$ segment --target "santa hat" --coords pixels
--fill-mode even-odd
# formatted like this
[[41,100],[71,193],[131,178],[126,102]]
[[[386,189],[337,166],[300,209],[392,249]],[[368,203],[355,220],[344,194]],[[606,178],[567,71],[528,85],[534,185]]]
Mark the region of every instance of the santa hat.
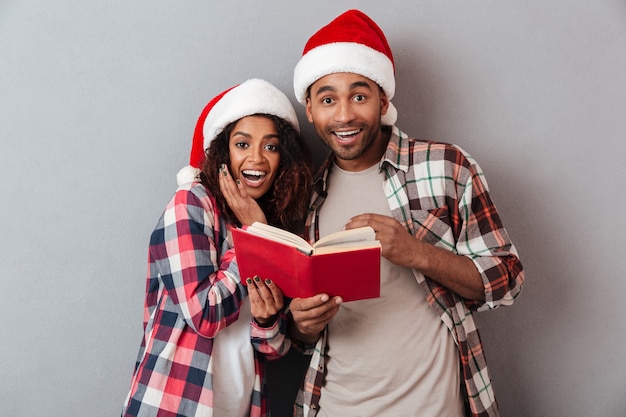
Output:
[[181,185],[194,181],[200,172],[205,159],[205,151],[213,140],[221,133],[226,126],[246,116],[257,114],[265,114],[277,116],[287,121],[299,132],[298,120],[294,109],[286,95],[267,81],[259,79],[251,79],[226,90],[212,99],[203,110],[197,122],[194,133],[189,165],[182,168],[177,175],[177,184]]
[[[359,10],[349,10],[336,18],[313,35],[305,45],[301,59],[297,64],[294,71],[294,89],[297,100],[302,104],[306,104],[307,90],[315,81],[329,74],[341,72],[355,73],[371,79],[381,87],[389,100],[393,98],[395,91],[395,70],[392,52],[382,30],[373,20]],[[393,125],[397,118],[397,111],[390,101],[387,113],[382,118],[382,124],[387,125]]]

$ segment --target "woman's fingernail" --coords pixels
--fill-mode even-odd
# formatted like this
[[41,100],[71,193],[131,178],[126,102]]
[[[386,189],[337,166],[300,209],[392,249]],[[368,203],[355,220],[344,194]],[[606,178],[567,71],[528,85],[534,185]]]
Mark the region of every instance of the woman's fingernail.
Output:
[[254,277],[254,281],[258,283],[259,282],[261,281],[260,277],[256,276]]
[[237,186],[238,185],[242,184],[241,183],[241,182],[238,178],[236,181]]
[[273,282],[269,279],[266,279],[265,282],[267,285],[271,285],[272,283]]
[[253,283],[252,279],[251,278],[247,278],[246,281],[247,284],[249,285]]

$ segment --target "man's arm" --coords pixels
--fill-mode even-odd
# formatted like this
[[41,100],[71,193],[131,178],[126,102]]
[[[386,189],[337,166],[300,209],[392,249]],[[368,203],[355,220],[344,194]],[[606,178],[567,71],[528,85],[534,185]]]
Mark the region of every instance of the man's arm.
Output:
[[479,271],[471,260],[467,257],[442,249],[413,237],[401,224],[392,217],[376,214],[366,213],[353,217],[345,227],[349,229],[365,226],[370,226],[376,231],[376,238],[381,242],[382,250],[382,256],[394,264],[418,270],[426,276],[468,300],[485,301],[485,291]]

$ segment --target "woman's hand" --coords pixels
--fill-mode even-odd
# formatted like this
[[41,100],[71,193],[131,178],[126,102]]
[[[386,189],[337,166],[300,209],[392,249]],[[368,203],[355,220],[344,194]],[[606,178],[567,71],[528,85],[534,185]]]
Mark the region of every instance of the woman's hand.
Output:
[[262,327],[271,327],[275,322],[279,312],[284,306],[283,295],[281,290],[269,279],[262,280],[260,277],[256,276],[253,278],[247,278],[246,282],[247,284],[252,316],[258,325]]
[[224,196],[227,203],[235,215],[242,225],[250,225],[256,221],[263,223],[267,223],[266,217],[257,202],[251,197],[247,193],[245,189],[239,180],[235,181],[229,173],[228,169],[225,165],[221,165],[219,179],[220,190]]

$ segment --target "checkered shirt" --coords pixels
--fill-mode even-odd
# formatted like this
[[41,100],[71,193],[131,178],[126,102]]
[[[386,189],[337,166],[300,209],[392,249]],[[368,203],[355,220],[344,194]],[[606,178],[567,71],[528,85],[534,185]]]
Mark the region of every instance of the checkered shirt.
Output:
[[[483,173],[475,160],[461,149],[453,145],[409,138],[394,126],[386,152],[379,165],[385,177],[382,185],[393,216],[416,238],[471,259],[479,271],[484,285],[485,301],[466,300],[415,270],[415,278],[423,289],[428,302],[449,329],[458,349],[462,371],[463,390],[468,416],[494,417],[499,415],[483,349],[472,312],[494,309],[502,305],[511,305],[519,294],[524,280],[524,272],[516,250],[504,228],[495,206],[491,199]],[[294,416],[316,416],[325,372],[324,357],[328,336],[325,330],[315,346],[309,346],[305,353],[312,355],[308,371],[294,407]],[[330,155],[316,176],[315,189],[305,232],[314,241],[319,238],[318,221],[319,209],[325,198],[327,180],[334,158]]]
[[[156,416],[160,417],[213,416],[212,404],[213,398],[212,353],[214,336],[238,319],[240,306],[247,295],[245,287],[241,284],[228,224],[221,217],[212,198],[202,184],[194,183],[179,188],[167,205],[150,239],[149,259],[144,316],[144,334],[131,383],[131,387],[123,409],[123,416]],[[285,338],[286,318],[283,314],[272,328],[261,328],[251,323],[251,333],[255,356],[255,372],[254,391],[251,396],[250,417],[266,417],[268,407],[263,393],[265,386],[261,361],[266,358],[271,359],[284,355],[289,348],[289,344]]]

